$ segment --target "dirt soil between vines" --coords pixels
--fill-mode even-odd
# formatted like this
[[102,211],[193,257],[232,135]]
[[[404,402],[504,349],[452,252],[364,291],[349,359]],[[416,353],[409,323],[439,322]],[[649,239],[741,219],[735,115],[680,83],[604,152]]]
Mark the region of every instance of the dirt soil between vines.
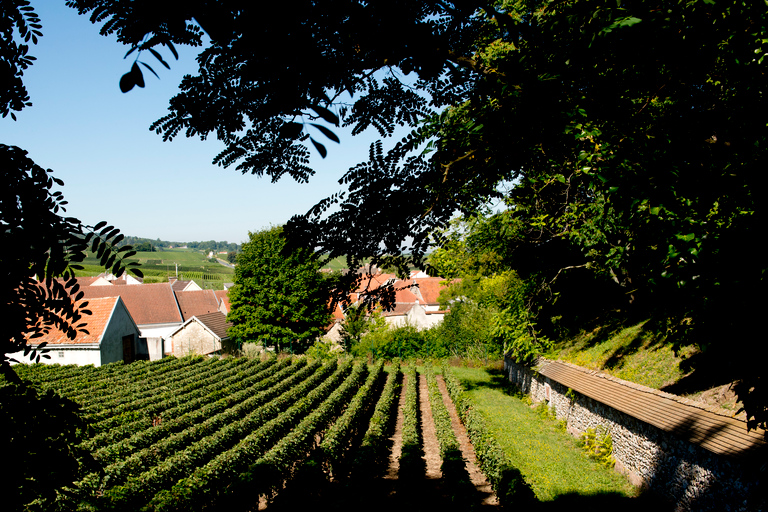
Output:
[[[351,485],[349,481],[332,481],[311,492],[297,482],[290,482],[274,502],[268,504],[262,500],[258,509],[273,512],[321,510],[364,510],[368,512],[422,512],[470,510],[501,510],[487,480],[475,463],[475,453],[464,428],[449,397],[442,377],[438,375],[438,385],[451,417],[453,429],[461,448],[470,479],[475,489],[474,496],[466,496],[457,501],[452,489],[446,488],[442,479],[440,452],[430,405],[425,376],[419,375],[419,396],[425,470],[423,477],[404,481],[399,478],[399,460],[402,444],[402,433],[404,398],[401,394],[392,442],[389,465],[384,477],[376,480],[362,488]],[[404,380],[402,389],[406,389]]]

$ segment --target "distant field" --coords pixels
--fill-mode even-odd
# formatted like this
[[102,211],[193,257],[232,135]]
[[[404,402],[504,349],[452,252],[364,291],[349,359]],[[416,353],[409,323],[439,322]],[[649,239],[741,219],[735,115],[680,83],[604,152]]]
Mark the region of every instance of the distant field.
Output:
[[[208,261],[207,255],[199,251],[187,249],[175,249],[155,252],[139,252],[127,261],[136,261],[142,264],[140,268],[145,277],[145,282],[163,282],[170,276],[174,276],[178,274],[179,278],[195,280],[199,286],[206,288],[223,289],[223,282],[232,282],[234,278],[234,270],[218,263]],[[78,275],[96,275],[105,271],[99,264],[99,260],[95,254],[89,253],[83,263],[84,270],[79,272]]]
[[[323,265],[322,268],[328,269],[329,268],[334,271],[336,271],[348,268],[346,258],[347,257],[341,256],[333,259]],[[411,270],[421,270],[416,268],[412,266],[408,268]],[[370,259],[365,259],[366,262],[370,261]]]

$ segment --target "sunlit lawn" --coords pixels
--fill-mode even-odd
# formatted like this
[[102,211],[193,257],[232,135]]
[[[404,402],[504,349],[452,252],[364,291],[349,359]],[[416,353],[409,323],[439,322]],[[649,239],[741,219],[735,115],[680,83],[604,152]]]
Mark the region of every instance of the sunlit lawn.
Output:
[[508,394],[509,387],[503,383],[503,379],[478,368],[452,368],[485,418],[489,429],[496,437],[512,464],[518,467],[541,501],[550,501],[561,495],[571,493],[590,495],[602,493],[616,493],[633,497],[635,490],[624,477],[613,470],[600,465],[585,455],[578,446],[574,438],[556,427],[555,422],[542,417],[519,399]]

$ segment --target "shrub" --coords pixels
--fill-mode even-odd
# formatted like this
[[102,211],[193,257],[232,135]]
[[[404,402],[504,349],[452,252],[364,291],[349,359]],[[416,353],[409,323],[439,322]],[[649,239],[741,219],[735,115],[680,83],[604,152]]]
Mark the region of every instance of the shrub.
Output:
[[260,355],[265,352],[265,348],[260,344],[254,342],[250,342],[242,345],[241,351],[241,355],[246,358],[251,359],[258,359],[262,356]]
[[612,454],[612,437],[605,427],[599,426],[595,428],[588,428],[586,432],[581,436],[584,451],[593,459],[608,467],[612,468],[615,464],[615,460]]

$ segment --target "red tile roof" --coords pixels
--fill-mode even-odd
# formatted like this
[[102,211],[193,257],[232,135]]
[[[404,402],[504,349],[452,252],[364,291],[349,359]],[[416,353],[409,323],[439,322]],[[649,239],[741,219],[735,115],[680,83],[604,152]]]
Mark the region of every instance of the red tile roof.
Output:
[[84,309],[91,310],[92,315],[83,315],[81,320],[77,323],[85,323],[84,329],[88,331],[88,335],[78,330],[77,336],[74,340],[70,339],[63,331],[52,327],[46,336],[27,340],[32,345],[37,345],[46,341],[49,345],[58,344],[84,344],[99,343],[105,331],[114,310],[119,299],[118,297],[107,297],[82,300],[77,303],[78,307],[85,302],[89,302]]
[[86,299],[120,296],[137,325],[144,325],[170,323],[179,323],[183,321],[172,290],[169,283],[154,283],[129,286],[102,286],[98,287],[88,286],[81,288]]
[[193,281],[189,280],[176,280],[172,282],[172,287],[175,292],[185,291],[183,290]]
[[180,291],[175,292],[179,307],[181,310],[184,321],[188,320],[194,316],[199,316],[204,314],[218,311],[218,300],[213,290]]
[[429,277],[427,278],[421,278],[413,279],[412,282],[418,286],[418,290],[423,300],[428,304],[438,304],[439,302],[438,298],[441,291],[449,283],[445,279],[438,277]]
[[227,333],[227,329],[233,325],[231,323],[226,321],[226,317],[222,312],[217,311],[212,313],[197,315],[197,320],[199,321],[208,328],[220,339],[224,339],[228,337]]

